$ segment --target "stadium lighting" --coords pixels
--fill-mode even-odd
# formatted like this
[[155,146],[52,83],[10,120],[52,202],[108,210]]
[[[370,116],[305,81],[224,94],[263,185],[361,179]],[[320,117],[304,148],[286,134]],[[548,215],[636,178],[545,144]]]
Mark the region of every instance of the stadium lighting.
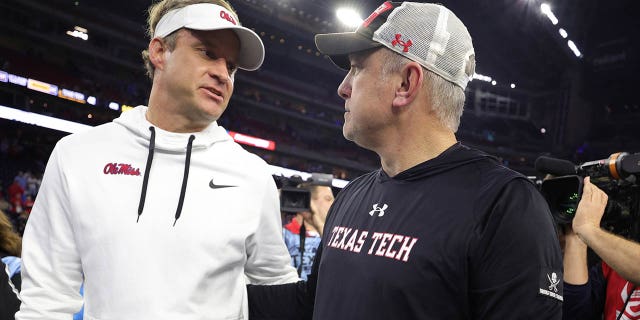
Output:
[[336,10],[336,15],[339,21],[345,25],[351,27],[356,28],[364,21],[356,11],[352,9],[346,8],[340,8]]
[[86,28],[75,26],[73,31],[66,31],[66,34],[73,37],[79,38],[86,41],[88,40],[88,32]]
[[87,99],[87,103],[88,103],[95,106],[97,102],[96,98],[93,96],[89,96]]
[[581,52],[579,50],[575,44],[572,40],[568,40],[567,44],[568,44],[569,47],[573,52],[576,57],[581,58],[582,56]]
[[487,82],[491,82],[492,80],[492,78],[491,77],[476,73],[475,72],[472,78]]
[[110,102],[108,105],[109,108],[115,111],[118,111],[120,109],[120,105],[119,104],[114,102]]
[[513,83],[511,83],[510,86],[513,90],[514,89],[516,88],[516,85]]
[[567,31],[562,28],[559,29],[559,33],[563,38],[567,38],[568,34]]
[[559,21],[558,20],[557,18],[551,10],[550,6],[546,3],[542,3],[540,7],[542,13],[545,14],[552,23],[553,25],[557,25]]
[[[0,105],[0,118],[15,121],[47,128],[64,132],[72,133],[81,132],[90,129],[92,126],[52,117],[7,107]],[[283,175],[290,178],[293,175],[298,175],[306,178],[311,177],[311,173],[304,172],[277,166],[270,165],[271,169],[273,175]],[[341,179],[333,179],[331,184],[335,187],[342,188],[349,182]],[[92,114],[90,114],[86,117],[93,118]]]
[[492,82],[491,80],[491,84],[495,86],[497,83],[494,79]]
[[71,133],[83,131],[91,127],[91,126],[70,121],[47,116],[7,107],[0,105],[0,118],[11,120],[61,131]]
[[276,145],[275,141],[269,140],[247,135],[232,131],[228,131],[228,134],[237,142],[272,151],[276,149]]

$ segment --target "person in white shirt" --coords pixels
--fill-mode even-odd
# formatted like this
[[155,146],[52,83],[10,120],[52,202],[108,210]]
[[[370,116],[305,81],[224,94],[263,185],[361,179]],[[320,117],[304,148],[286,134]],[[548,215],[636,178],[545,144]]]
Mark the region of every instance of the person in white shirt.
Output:
[[[65,137],[58,142],[48,162],[40,190],[24,234],[22,304],[15,319],[68,319],[84,305],[84,319],[134,319],[138,320],[187,319],[244,319],[248,317],[246,284],[283,284],[299,280],[282,239],[277,189],[265,162],[237,145],[216,121],[226,109],[234,87],[234,75],[237,69],[252,71],[259,68],[264,58],[264,46],[257,34],[241,26],[235,12],[225,0],[163,0],[149,8],[150,43],[143,55],[152,83],[148,106],[139,106],[110,123]],[[84,298],[78,291],[84,282]]]

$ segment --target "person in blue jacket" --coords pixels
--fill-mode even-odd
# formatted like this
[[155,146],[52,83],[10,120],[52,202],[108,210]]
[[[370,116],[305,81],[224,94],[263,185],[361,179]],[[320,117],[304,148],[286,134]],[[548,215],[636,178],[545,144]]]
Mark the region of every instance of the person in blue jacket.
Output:
[[310,194],[309,210],[298,212],[284,227],[283,231],[285,243],[291,256],[292,266],[296,268],[301,279],[306,280],[311,271],[316,252],[320,243],[326,218],[329,208],[334,200],[334,195],[330,186],[314,185],[304,185],[300,187],[308,190]]

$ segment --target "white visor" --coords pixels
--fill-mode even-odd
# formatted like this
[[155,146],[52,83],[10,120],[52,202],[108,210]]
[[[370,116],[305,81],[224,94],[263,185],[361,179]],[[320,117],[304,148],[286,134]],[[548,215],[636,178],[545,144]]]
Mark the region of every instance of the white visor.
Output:
[[258,69],[264,61],[264,46],[260,38],[256,33],[249,29],[241,26],[234,15],[228,10],[221,6],[209,3],[199,3],[186,6],[182,8],[169,11],[161,18],[156,27],[154,37],[163,38],[181,28],[186,28],[196,30],[211,30],[232,29],[238,36],[240,43],[240,50],[237,65],[240,69],[251,71]]

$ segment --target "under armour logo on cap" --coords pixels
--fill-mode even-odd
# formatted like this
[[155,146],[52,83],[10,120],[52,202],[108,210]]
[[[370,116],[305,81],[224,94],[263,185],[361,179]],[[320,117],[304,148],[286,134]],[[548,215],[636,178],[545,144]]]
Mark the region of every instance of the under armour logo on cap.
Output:
[[406,41],[406,42],[401,40],[401,34],[397,34],[396,33],[395,38],[392,42],[392,46],[394,46],[394,47],[399,44],[404,47],[403,52],[407,52],[409,51],[409,47],[413,44],[411,40]]

